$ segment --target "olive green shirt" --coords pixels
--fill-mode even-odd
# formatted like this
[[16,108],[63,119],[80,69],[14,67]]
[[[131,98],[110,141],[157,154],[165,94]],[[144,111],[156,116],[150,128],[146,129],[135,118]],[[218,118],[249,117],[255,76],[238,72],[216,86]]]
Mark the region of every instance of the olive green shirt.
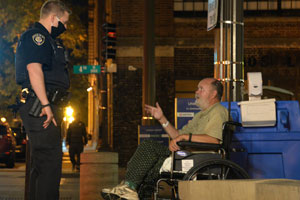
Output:
[[188,133],[197,134],[205,134],[218,139],[222,142],[222,126],[224,122],[228,121],[228,112],[226,108],[219,103],[216,103],[207,109],[203,111],[198,112],[191,121],[187,124],[180,130],[179,131],[180,134],[190,134]]

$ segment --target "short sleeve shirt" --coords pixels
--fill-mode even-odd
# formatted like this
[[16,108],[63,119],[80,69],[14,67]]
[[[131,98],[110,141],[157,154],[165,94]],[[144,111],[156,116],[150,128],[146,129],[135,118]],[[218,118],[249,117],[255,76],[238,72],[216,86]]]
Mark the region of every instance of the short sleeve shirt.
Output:
[[21,44],[19,45],[22,49],[21,55],[24,60],[24,66],[26,67],[28,64],[33,63],[38,63],[42,64],[44,68],[50,67],[52,58],[53,50],[49,40],[50,35],[48,31],[39,23],[35,23],[34,28],[29,30],[28,31],[24,33],[21,39]]
[[222,142],[222,126],[224,122],[228,121],[228,112],[226,108],[219,103],[216,103],[206,110],[198,112],[191,121],[180,130],[179,131],[180,134],[190,134],[188,133],[197,134],[205,134],[218,139]]

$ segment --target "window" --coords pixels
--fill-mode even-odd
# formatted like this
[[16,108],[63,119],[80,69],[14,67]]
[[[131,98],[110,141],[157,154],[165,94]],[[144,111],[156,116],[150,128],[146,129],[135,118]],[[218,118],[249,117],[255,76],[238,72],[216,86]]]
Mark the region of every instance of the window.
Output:
[[278,4],[277,0],[248,0],[244,1],[244,10],[250,10],[248,11],[255,10],[277,10],[278,8]]
[[292,9],[290,10],[295,9],[300,9],[300,0],[281,0],[281,9]]
[[[250,14],[258,14],[260,15],[264,13],[267,14],[275,15],[279,13],[279,12],[282,13],[282,11],[292,11],[299,10],[300,8],[300,0],[244,0],[244,5],[243,5],[245,13],[245,15]],[[174,16],[177,17],[193,17],[198,16],[207,17],[207,10],[208,0],[174,0]],[[298,12],[290,12],[290,14],[296,13]],[[219,0],[220,3],[223,0]]]
[[174,11],[207,11],[207,8],[208,0],[174,0]]

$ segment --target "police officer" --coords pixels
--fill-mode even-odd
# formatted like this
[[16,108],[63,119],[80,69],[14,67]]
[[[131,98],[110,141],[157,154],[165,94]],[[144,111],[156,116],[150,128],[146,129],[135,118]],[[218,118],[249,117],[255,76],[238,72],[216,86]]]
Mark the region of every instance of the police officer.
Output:
[[[30,147],[31,160],[29,192],[30,199],[41,200],[59,200],[59,188],[61,175],[62,161],[62,152],[60,126],[61,118],[59,110],[60,106],[56,104],[46,95],[53,91],[63,94],[69,87],[69,81],[64,50],[61,44],[56,43],[55,38],[66,30],[69,17],[71,12],[62,2],[54,0],[48,0],[42,5],[40,13],[40,20],[34,24],[34,26],[21,35],[18,45],[16,55],[16,82],[21,85],[24,91],[28,91],[26,101],[20,108],[20,113],[25,129],[28,134]],[[41,111],[36,115],[29,114],[34,107],[36,102],[40,103]]]
[[[76,118],[70,125],[67,132],[67,136],[66,141],[67,145],[69,145],[69,154],[71,162],[72,162],[73,170],[76,168],[78,171],[80,167],[80,155],[83,151],[83,147],[87,144],[87,136],[85,124],[81,121],[80,120],[80,116],[79,112],[76,116]],[[75,158],[76,156],[76,160]]]

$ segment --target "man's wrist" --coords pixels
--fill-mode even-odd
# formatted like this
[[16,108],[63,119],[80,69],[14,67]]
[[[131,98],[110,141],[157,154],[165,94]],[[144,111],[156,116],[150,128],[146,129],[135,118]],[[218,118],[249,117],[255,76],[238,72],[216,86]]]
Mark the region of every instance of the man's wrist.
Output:
[[169,121],[165,121],[167,122],[165,123],[160,124],[164,127],[162,128],[166,128],[169,124]]
[[169,121],[164,117],[166,116],[163,116],[158,120],[160,124],[164,124]]

